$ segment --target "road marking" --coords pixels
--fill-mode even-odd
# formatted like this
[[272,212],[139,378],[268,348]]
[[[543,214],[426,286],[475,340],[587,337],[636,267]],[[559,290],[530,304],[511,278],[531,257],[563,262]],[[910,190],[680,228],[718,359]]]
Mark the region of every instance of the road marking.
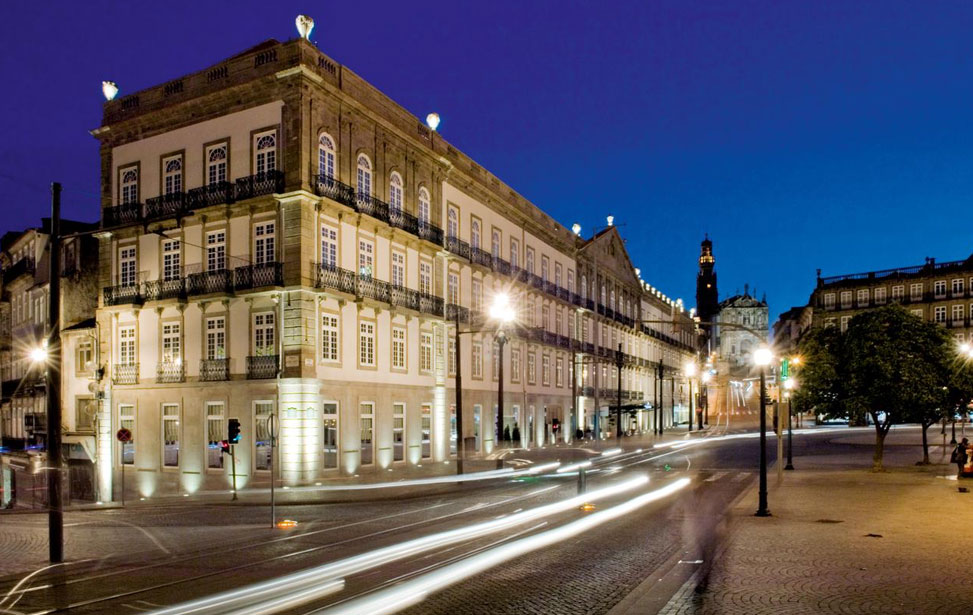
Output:
[[718,472],[715,474],[704,480],[706,481],[703,482],[712,482],[716,481],[725,476],[729,473],[728,472],[722,471],[723,472]]
[[749,478],[750,474],[746,472],[741,472],[735,476],[732,480],[732,482],[741,482]]

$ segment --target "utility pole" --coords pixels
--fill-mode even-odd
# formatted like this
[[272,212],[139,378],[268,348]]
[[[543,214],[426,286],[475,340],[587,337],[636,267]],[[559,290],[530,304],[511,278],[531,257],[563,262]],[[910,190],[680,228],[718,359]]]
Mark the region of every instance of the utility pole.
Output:
[[49,519],[49,559],[52,564],[63,562],[62,446],[61,421],[62,417],[60,393],[61,383],[60,313],[60,206],[61,184],[55,181],[52,185],[52,203],[51,232],[49,242],[49,293],[48,318],[49,334],[47,344],[46,380],[47,424],[47,476]]
[[502,330],[497,333],[496,339],[498,347],[498,398],[496,422],[496,442],[495,449],[499,449],[501,445],[503,434],[503,422],[504,400],[503,385],[504,387],[504,371],[503,348],[507,338]]
[[616,356],[617,378],[617,395],[616,418],[616,442],[619,443],[622,435],[622,427],[621,423],[622,417],[621,399],[622,395],[622,370],[624,359],[622,349],[622,343],[619,342]]
[[663,429],[664,417],[663,413],[664,399],[663,383],[664,377],[664,364],[660,356],[658,371],[657,392],[658,394],[656,407],[657,405],[658,418],[657,422],[658,428],[658,435],[663,435]]

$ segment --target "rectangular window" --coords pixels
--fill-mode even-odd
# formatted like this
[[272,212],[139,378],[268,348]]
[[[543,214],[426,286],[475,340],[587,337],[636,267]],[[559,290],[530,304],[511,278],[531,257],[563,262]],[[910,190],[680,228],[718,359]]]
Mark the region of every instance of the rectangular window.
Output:
[[911,300],[917,301],[922,299],[923,287],[922,283],[914,283],[910,285],[910,296]]
[[874,289],[874,300],[877,305],[884,305],[886,302],[886,287],[879,287]]
[[923,318],[923,310],[921,309],[913,309],[909,312],[913,315],[919,318]]
[[165,364],[175,365],[181,363],[181,325],[177,322],[163,323],[162,330],[162,362]]
[[541,255],[541,277],[544,282],[547,282],[549,279],[549,275],[550,263],[549,258],[545,255]]
[[207,467],[211,469],[223,469],[223,457],[221,443],[226,437],[226,428],[224,420],[224,406],[223,402],[206,402],[207,429],[207,436],[208,440],[207,449]]
[[510,365],[511,367],[510,382],[520,382],[520,348],[513,348],[510,353]]
[[228,145],[225,143],[207,147],[205,153],[207,164],[207,186],[217,185],[227,181],[227,173]]
[[431,458],[431,422],[432,412],[430,404],[423,404],[421,408],[421,421],[420,425],[421,433],[421,458],[426,459]]
[[163,268],[162,277],[163,281],[167,281],[178,280],[181,276],[181,250],[180,252],[181,241],[174,239],[162,240]]
[[850,316],[842,316],[840,322],[840,330],[842,333],[846,331],[848,327],[848,324],[850,320]]
[[869,293],[868,289],[859,289],[857,292],[857,303],[858,307],[867,307],[869,298]]
[[178,404],[162,404],[162,423],[163,467],[178,467],[179,463],[179,450],[180,442],[179,433],[180,429],[179,422],[180,420]]
[[934,293],[936,298],[942,298],[946,296],[946,280],[938,280],[934,282]]
[[492,231],[491,254],[493,259],[499,259],[501,255],[501,246],[502,240],[500,231],[494,230]]
[[406,369],[406,328],[394,327],[392,329],[392,367],[398,369]]
[[563,357],[558,356],[556,359],[555,370],[555,387],[563,387],[563,370],[564,364]]
[[519,242],[514,239],[510,239],[510,263],[513,268],[519,268]]
[[562,288],[563,277],[562,270],[562,265],[559,263],[555,263],[555,281],[554,279],[555,284],[558,288]]
[[360,418],[361,432],[360,436],[361,452],[361,465],[365,466],[373,464],[374,460],[373,437],[374,423],[374,404],[369,402],[360,404]]
[[127,246],[119,249],[119,284],[122,286],[135,286],[137,277],[136,249],[135,246]]
[[373,242],[363,239],[359,239],[359,250],[358,269],[360,277],[371,278],[373,274],[374,262],[374,246]]
[[368,322],[362,322],[360,325],[359,364],[362,366],[375,366],[375,361],[374,349],[375,345],[374,323]]
[[271,356],[277,353],[275,337],[275,316],[274,312],[266,312],[253,315],[253,354],[256,356]]
[[218,271],[226,269],[226,230],[211,232],[207,234],[207,247],[206,251],[207,257],[207,271]]
[[536,384],[536,356],[534,352],[527,352],[527,378],[528,384]]
[[168,195],[182,192],[182,160],[181,156],[173,156],[162,160],[163,179],[163,194]]
[[261,265],[276,262],[275,241],[275,222],[268,222],[254,225],[254,264]]
[[338,253],[337,234],[337,229],[329,226],[323,225],[321,229],[321,264],[326,267],[333,268],[338,266],[337,251]]
[[338,468],[338,447],[339,443],[338,432],[339,419],[338,414],[338,405],[334,402],[324,402],[323,407],[323,467],[325,470]]
[[574,294],[575,290],[574,271],[568,268],[567,273],[567,289],[569,293]]
[[951,287],[953,296],[961,296],[964,291],[964,281],[961,277],[957,279],[952,279],[951,283]]
[[550,386],[550,357],[547,355],[542,355],[542,386]]
[[492,358],[493,368],[492,377],[493,381],[499,381],[500,354],[499,343],[494,342],[492,346]]
[[852,291],[843,291],[840,293],[841,305],[841,309],[847,309],[852,307]]
[[119,364],[125,366],[136,365],[136,351],[135,326],[119,327]]
[[964,319],[964,307],[962,304],[952,305],[951,310],[952,314],[951,317],[953,324],[962,324]]
[[448,375],[453,376],[456,374],[456,345],[454,339],[450,339],[448,342]]
[[210,360],[226,359],[225,340],[225,317],[215,317],[206,320],[206,358]]
[[474,342],[472,346],[472,362],[471,371],[472,377],[478,379],[482,378],[482,343],[478,342]]
[[421,333],[420,354],[420,370],[424,372],[430,372],[432,369],[432,335],[429,333]]
[[894,301],[901,300],[904,296],[904,285],[898,285],[891,288],[891,299]]
[[119,427],[130,431],[132,438],[127,442],[121,443],[120,451],[121,463],[127,465],[134,465],[136,427],[135,412],[134,405],[119,405]]
[[527,272],[534,275],[534,261],[535,253],[533,248],[528,247],[526,250],[526,259],[525,263]]
[[550,308],[547,304],[543,304],[542,307],[541,327],[545,330],[550,330]]
[[555,318],[555,333],[559,336],[563,334],[563,320],[564,316],[562,308],[558,307],[556,311]]
[[89,373],[94,367],[94,352],[93,341],[90,339],[84,339],[78,342],[77,353],[77,372]]
[[259,470],[270,470],[272,466],[272,458],[271,425],[274,405],[272,401],[254,401],[254,469]]
[[421,261],[419,271],[419,291],[421,295],[432,296],[432,264],[427,261]]
[[393,403],[393,429],[392,433],[393,437],[392,441],[393,447],[393,462],[398,462],[404,460],[405,434],[405,404],[399,403]]
[[338,315],[324,314],[322,317],[322,360],[332,362],[338,361],[339,355],[339,338]]
[[391,282],[394,287],[405,287],[405,254],[394,250],[391,254]]
[[934,319],[936,323],[946,323],[946,306],[936,306],[934,309]]
[[447,279],[447,303],[459,305],[459,278],[458,274],[450,273]]
[[533,298],[528,298],[526,302],[526,311],[524,320],[529,327],[535,326],[535,304]]
[[483,312],[483,298],[482,281],[478,279],[473,279],[471,283],[471,309],[476,314]]

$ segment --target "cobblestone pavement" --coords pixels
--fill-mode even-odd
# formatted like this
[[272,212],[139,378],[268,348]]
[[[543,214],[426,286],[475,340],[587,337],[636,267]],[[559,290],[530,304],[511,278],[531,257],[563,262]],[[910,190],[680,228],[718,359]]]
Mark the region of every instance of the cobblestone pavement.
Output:
[[[731,536],[707,578],[699,573],[685,583],[660,612],[665,615],[712,614],[939,614],[973,613],[973,590],[970,586],[970,563],[973,559],[973,495],[959,492],[941,447],[931,449],[933,466],[918,467],[912,464],[919,458],[918,430],[897,433],[886,450],[886,474],[868,472],[869,438],[845,436],[849,454],[836,458],[795,458],[796,472],[788,472],[782,485],[775,487],[771,472],[770,518],[753,517],[755,497],[744,497],[731,514]],[[860,469],[834,469],[842,464]]]

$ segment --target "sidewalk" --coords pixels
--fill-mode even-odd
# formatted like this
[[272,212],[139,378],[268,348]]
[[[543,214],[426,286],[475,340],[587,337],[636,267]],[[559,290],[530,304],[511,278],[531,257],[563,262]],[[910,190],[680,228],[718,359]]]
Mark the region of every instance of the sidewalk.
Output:
[[973,493],[958,493],[954,466],[948,463],[949,443],[944,454],[938,430],[931,428],[930,466],[914,466],[921,457],[918,428],[893,431],[885,443],[885,473],[870,472],[873,434],[839,435],[832,439],[848,446],[848,455],[794,457],[795,472],[786,472],[782,485],[776,485],[775,468],[770,471],[769,505],[772,518],[753,517],[757,502],[756,486],[749,490],[729,513],[726,541],[718,548],[708,579],[701,568],[661,610],[631,604],[627,613],[776,615],[832,613],[931,614],[973,613],[970,565],[973,560],[973,538],[969,537],[973,516]]

